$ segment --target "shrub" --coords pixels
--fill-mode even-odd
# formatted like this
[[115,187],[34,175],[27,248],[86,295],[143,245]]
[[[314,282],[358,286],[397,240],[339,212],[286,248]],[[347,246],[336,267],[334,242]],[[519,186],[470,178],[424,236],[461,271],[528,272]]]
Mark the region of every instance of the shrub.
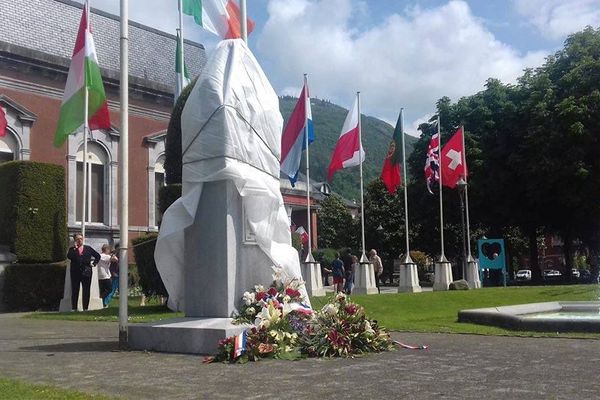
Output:
[[181,122],[181,115],[186,102],[196,82],[197,77],[183,89],[173,109],[167,131],[165,147],[165,162],[166,184],[182,183],[182,145]]
[[63,167],[55,165],[28,161],[12,161],[0,165],[0,223],[0,244],[8,245],[11,252],[15,253],[20,263],[42,263],[60,261],[66,259],[66,253],[68,236],[66,222],[65,175]]
[[332,263],[335,258],[336,250],[329,248],[325,248],[321,249],[317,249],[313,251],[313,255],[315,260],[319,262],[322,268],[330,269]]
[[137,238],[132,241],[137,268],[137,272],[139,276],[139,283],[143,293],[147,296],[169,296],[155,264],[154,256],[157,234],[151,233]]
[[58,263],[42,264],[13,264],[6,267],[4,274],[5,278],[3,300],[9,310],[16,311],[57,310],[63,295],[66,267],[66,262],[63,261]]

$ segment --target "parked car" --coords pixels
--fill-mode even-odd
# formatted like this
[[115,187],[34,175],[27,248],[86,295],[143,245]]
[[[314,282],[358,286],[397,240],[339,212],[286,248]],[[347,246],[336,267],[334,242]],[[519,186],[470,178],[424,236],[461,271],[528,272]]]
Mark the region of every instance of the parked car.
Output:
[[552,269],[547,269],[543,271],[543,275],[542,273],[544,279],[555,279],[561,277],[562,275],[560,271]]
[[592,283],[591,271],[583,269],[578,271],[580,272],[580,274],[579,278],[580,282],[585,283]]
[[528,269],[524,269],[522,270],[518,270],[516,275],[516,279],[519,280],[524,280],[528,281],[531,280],[532,276],[532,271]]
[[571,276],[574,278],[580,278],[580,270],[575,268],[574,267],[571,271]]

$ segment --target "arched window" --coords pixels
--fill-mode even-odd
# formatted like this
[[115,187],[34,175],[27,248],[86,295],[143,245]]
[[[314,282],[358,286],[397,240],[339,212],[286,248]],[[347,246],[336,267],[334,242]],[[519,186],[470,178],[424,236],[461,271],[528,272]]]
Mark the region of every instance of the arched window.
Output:
[[1,163],[18,159],[17,155],[19,154],[18,142],[17,141],[11,132],[7,128],[6,134],[0,138],[0,163]]
[[[86,222],[95,223],[106,223],[105,213],[105,209],[107,194],[106,178],[108,174],[107,167],[109,161],[106,151],[98,143],[90,142],[87,147],[87,190],[88,194],[87,199],[87,215]],[[76,220],[81,222],[82,214],[83,176],[83,146],[81,146],[76,156],[77,169],[76,176],[77,181],[76,188]]]
[[160,192],[162,187],[165,186],[165,171],[164,166],[165,156],[161,155],[157,160],[154,167],[154,174],[155,204],[155,225],[159,225],[162,218],[162,213],[160,212],[159,201]]

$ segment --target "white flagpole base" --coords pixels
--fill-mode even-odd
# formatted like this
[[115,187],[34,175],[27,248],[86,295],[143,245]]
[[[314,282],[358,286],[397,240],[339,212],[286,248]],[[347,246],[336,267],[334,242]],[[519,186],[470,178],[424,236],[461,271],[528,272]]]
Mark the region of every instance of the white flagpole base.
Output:
[[422,291],[419,282],[417,268],[416,264],[412,263],[402,263],[400,267],[399,285],[398,290],[399,293],[406,292],[410,292],[417,293]]
[[474,289],[478,289],[482,287],[479,274],[479,270],[478,265],[476,261],[467,261],[467,268],[466,275],[469,286],[469,288]]
[[322,280],[320,263],[312,261],[314,262],[304,262],[302,265],[302,276],[305,282],[306,289],[309,296],[324,296],[326,295]]
[[449,286],[453,279],[452,272],[451,263],[447,261],[440,261],[435,263],[435,278],[433,288],[434,291],[442,291],[449,290]]
[[352,290],[352,294],[360,295],[365,294],[369,295],[372,294],[378,294],[378,290],[375,284],[375,278],[374,267],[371,262],[361,262],[358,267],[358,271],[354,271],[355,277],[355,285]]

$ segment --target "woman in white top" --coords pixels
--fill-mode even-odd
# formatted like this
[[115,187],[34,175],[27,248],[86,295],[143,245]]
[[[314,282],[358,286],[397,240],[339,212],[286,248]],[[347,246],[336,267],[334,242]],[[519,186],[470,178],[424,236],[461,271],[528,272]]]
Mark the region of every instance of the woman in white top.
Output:
[[111,254],[112,249],[108,244],[104,244],[101,251],[100,260],[97,265],[98,269],[98,277],[99,281],[100,295],[103,300],[103,304],[105,308],[108,307],[107,300],[108,295],[111,291],[112,284],[111,279],[110,265],[112,261],[116,260],[115,256]]

